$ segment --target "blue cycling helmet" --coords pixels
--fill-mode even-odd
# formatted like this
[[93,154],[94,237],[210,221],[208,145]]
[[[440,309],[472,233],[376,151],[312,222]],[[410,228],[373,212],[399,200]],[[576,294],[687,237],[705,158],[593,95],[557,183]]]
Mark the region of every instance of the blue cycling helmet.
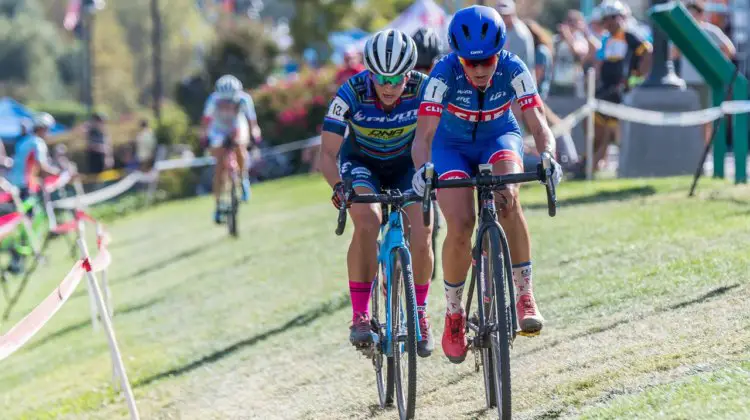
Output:
[[500,15],[495,9],[485,6],[472,6],[459,10],[453,17],[448,30],[450,47],[461,58],[479,60],[493,56],[502,50],[506,40],[506,30],[505,25]]

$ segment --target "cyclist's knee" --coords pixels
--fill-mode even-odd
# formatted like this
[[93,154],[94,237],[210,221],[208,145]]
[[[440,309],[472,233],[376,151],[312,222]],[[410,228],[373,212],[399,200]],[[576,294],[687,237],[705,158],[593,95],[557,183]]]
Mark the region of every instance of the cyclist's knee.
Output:
[[379,214],[375,209],[373,205],[357,204],[353,204],[349,211],[355,230],[355,234],[378,237],[381,219]]
[[466,211],[448,213],[444,213],[444,215],[448,229],[448,235],[456,238],[460,240],[468,240],[472,235],[475,224],[475,217],[471,209],[465,209]]
[[432,234],[432,230],[431,226],[426,226],[422,223],[421,214],[418,220],[418,223],[412,223],[410,227],[410,233],[409,237],[411,249],[413,253],[424,253],[431,250]]

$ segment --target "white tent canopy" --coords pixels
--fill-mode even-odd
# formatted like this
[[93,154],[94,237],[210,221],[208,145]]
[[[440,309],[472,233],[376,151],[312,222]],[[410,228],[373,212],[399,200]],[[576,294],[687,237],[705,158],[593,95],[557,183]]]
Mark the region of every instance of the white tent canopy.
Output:
[[[413,35],[418,29],[426,27],[434,29],[441,37],[445,48],[447,48],[447,30],[451,16],[442,8],[432,0],[416,0],[413,4],[381,30],[388,29],[397,29],[409,35]],[[367,38],[364,38],[355,44],[356,48],[360,50],[364,48]]]

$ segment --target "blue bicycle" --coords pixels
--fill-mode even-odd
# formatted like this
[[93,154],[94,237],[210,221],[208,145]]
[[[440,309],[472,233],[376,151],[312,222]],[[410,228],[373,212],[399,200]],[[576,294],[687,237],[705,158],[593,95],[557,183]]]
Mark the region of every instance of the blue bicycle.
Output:
[[336,234],[341,235],[345,229],[347,214],[347,203],[380,203],[383,210],[378,258],[380,271],[372,283],[371,322],[373,331],[379,336],[378,343],[369,351],[375,371],[381,409],[393,404],[394,388],[400,419],[410,419],[414,417],[416,401],[417,366],[417,343],[421,338],[417,316],[417,309],[411,259],[407,238],[405,237],[402,210],[407,203],[422,202],[422,197],[414,194],[403,194],[397,190],[387,190],[379,194],[356,194],[351,187],[351,180],[345,180],[345,199],[340,208]]

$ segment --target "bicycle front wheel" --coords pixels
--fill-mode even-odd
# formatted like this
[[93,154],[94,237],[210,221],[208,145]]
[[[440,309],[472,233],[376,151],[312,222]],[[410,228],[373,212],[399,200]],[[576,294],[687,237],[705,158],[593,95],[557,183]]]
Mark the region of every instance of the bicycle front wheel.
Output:
[[484,286],[483,295],[485,323],[488,333],[486,342],[487,346],[483,350],[483,360],[487,361],[485,371],[488,399],[490,406],[497,406],[499,418],[504,419],[511,419],[512,411],[510,357],[510,348],[512,337],[510,321],[510,293],[506,276],[510,269],[510,261],[505,258],[507,251],[507,244],[498,227],[486,230],[482,243],[483,249],[482,255],[483,265],[482,273]]
[[393,251],[391,258],[391,329],[392,349],[395,371],[396,398],[400,419],[410,419],[414,417],[416,401],[417,363],[417,312],[410,253],[404,248],[400,248]]
[[395,379],[394,376],[394,361],[392,356],[386,356],[383,351],[382,343],[384,343],[386,332],[385,322],[388,309],[385,302],[385,293],[381,282],[384,281],[380,269],[372,284],[371,297],[371,322],[373,331],[379,336],[378,346],[373,350],[372,361],[375,373],[380,407],[383,408],[393,404],[393,395]]

